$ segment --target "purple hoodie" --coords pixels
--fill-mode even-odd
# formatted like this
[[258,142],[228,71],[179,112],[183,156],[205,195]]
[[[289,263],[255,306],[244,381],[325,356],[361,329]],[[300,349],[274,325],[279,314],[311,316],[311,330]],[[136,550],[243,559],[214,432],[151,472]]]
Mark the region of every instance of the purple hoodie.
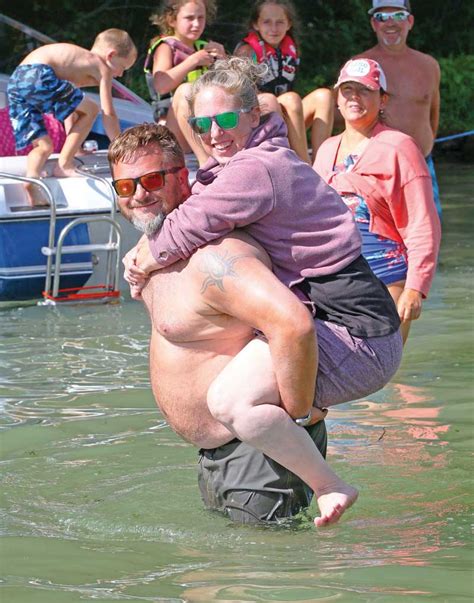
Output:
[[191,196],[167,216],[161,228],[149,240],[151,250],[158,263],[164,267],[191,256],[196,249],[227,234],[236,228],[243,228],[269,253],[276,276],[289,287],[309,277],[329,275],[337,272],[355,260],[361,253],[361,238],[350,212],[339,196],[310,166],[304,162],[289,148],[285,123],[279,115],[272,112],[253,132],[245,148],[234,155],[224,166],[211,159],[197,173]]

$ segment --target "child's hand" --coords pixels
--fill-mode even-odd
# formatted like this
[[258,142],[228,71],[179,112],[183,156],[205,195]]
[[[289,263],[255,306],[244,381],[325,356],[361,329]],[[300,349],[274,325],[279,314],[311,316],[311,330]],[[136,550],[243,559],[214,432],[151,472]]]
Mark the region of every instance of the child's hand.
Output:
[[212,41],[211,41],[203,48],[214,57],[214,60],[220,59],[224,59],[226,57],[226,53],[224,47],[220,44],[216,42]]
[[196,62],[195,65],[196,67],[201,66],[209,66],[213,64],[215,60],[215,58],[207,49],[203,49],[196,52],[192,55]]

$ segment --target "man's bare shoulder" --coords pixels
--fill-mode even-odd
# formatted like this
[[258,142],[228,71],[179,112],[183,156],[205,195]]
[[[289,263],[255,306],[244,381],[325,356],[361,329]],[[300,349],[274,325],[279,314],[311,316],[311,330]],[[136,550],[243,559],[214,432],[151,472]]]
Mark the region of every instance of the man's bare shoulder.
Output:
[[203,265],[206,265],[210,257],[221,256],[233,257],[238,256],[243,257],[243,256],[255,258],[259,260],[268,267],[271,267],[271,263],[267,253],[253,238],[243,231],[236,230],[222,238],[210,243],[203,247],[198,249],[196,253],[192,256],[189,262],[189,268],[196,270],[201,270]]
[[377,56],[379,55],[378,49],[378,45],[373,47],[351,57],[352,59],[369,58],[375,60],[377,60]]
[[145,302],[151,302],[154,290],[163,296],[164,289],[180,288],[181,294],[185,288],[189,299],[194,299],[198,292],[204,293],[205,283],[219,284],[227,277],[236,275],[236,264],[244,259],[256,259],[270,269],[271,263],[267,254],[258,243],[243,231],[234,231],[225,237],[210,243],[196,251],[189,260],[182,260],[153,274],[142,293]]
[[439,70],[439,64],[437,60],[432,56],[426,53],[410,48],[410,58],[415,61],[419,64],[424,66],[428,69],[435,70]]
[[199,290],[201,302],[212,304],[216,293],[221,292],[226,298],[232,289],[228,286],[238,284],[241,291],[245,291],[254,281],[257,273],[271,269],[271,262],[265,250],[253,239],[243,231],[236,230],[226,236],[199,249],[191,258],[187,267],[189,279],[195,290]]
[[406,47],[403,53],[397,54],[388,52],[381,46],[377,44],[371,48],[352,57],[353,59],[366,58],[378,61],[382,66],[387,60],[398,61],[401,63],[409,63],[413,62],[423,66],[425,68],[433,70],[439,70],[439,65],[436,59],[430,55],[409,47]]

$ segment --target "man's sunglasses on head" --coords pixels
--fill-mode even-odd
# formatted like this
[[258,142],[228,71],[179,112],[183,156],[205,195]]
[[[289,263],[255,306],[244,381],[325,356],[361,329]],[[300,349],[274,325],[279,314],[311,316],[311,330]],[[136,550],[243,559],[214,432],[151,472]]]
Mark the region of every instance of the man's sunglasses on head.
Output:
[[395,21],[404,21],[408,19],[410,15],[410,13],[406,11],[400,11],[391,13],[387,12],[378,12],[374,13],[373,17],[375,21],[381,22],[385,22],[391,19]]
[[210,116],[192,117],[187,120],[194,132],[198,134],[203,134],[208,133],[211,129],[213,120],[218,126],[218,127],[224,130],[228,130],[236,128],[239,123],[239,118],[241,113],[248,113],[253,109],[240,109],[242,110],[230,111]]
[[165,175],[178,172],[183,169],[183,166],[179,166],[163,170],[151,172],[135,178],[126,178],[114,180],[111,182],[113,187],[118,196],[123,197],[127,197],[135,194],[138,182],[146,192],[153,192],[165,186]]

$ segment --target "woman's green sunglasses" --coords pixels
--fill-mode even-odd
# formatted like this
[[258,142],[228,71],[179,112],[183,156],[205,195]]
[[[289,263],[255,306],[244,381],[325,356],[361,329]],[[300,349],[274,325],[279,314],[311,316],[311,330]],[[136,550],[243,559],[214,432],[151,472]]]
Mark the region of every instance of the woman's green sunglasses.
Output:
[[209,132],[211,129],[213,120],[218,126],[218,127],[224,130],[228,130],[236,128],[239,122],[240,113],[248,113],[253,109],[243,109],[239,110],[225,112],[211,116],[192,117],[187,120],[194,132],[201,135]]

